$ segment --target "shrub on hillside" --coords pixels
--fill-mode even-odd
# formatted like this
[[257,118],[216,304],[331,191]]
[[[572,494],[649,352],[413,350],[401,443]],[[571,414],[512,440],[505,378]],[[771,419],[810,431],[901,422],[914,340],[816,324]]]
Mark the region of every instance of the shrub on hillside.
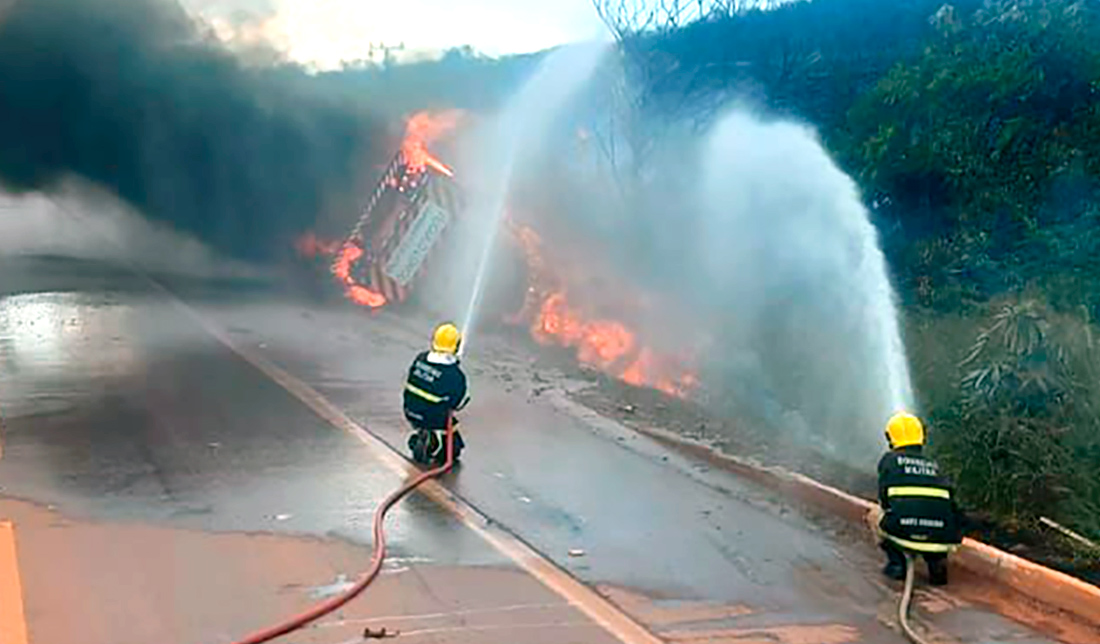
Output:
[[1010,522],[1030,521],[1045,515],[1094,536],[1100,535],[1100,523],[1096,520],[1100,499],[1095,473],[1100,467],[1100,436],[1096,413],[1100,390],[1096,372],[1099,355],[1092,339],[1093,331],[1086,318],[1055,312],[1040,298],[1015,296],[991,306],[984,326],[960,363],[962,376],[955,398],[933,411],[933,447],[955,479],[964,506],[981,509]]

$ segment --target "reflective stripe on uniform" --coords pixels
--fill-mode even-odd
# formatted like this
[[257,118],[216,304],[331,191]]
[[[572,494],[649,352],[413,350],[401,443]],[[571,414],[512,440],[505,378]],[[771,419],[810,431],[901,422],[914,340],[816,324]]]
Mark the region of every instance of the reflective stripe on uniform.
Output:
[[923,497],[951,499],[950,491],[945,489],[919,486],[900,486],[896,487],[889,487],[887,490],[887,497]]
[[913,551],[925,553],[948,553],[959,547],[955,544],[947,544],[922,542],[905,539],[880,531],[883,537],[903,548]]
[[432,403],[441,403],[447,398],[441,397],[423,390],[410,383],[406,383],[406,390]]

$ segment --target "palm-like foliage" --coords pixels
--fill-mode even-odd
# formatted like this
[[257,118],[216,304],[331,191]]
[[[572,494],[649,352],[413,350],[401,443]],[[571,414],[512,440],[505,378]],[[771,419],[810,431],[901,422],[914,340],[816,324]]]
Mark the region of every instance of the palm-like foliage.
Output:
[[1094,508],[1098,500],[1090,472],[1096,465],[1097,437],[1093,402],[1095,359],[1089,322],[1076,316],[1054,313],[1037,297],[1014,299],[996,306],[960,364],[962,375],[957,403],[937,414],[936,448],[958,479],[960,490],[971,506],[1018,520],[1032,520],[1044,515],[1058,517],[1085,530],[1096,530],[1090,519],[1081,514],[1083,508]]

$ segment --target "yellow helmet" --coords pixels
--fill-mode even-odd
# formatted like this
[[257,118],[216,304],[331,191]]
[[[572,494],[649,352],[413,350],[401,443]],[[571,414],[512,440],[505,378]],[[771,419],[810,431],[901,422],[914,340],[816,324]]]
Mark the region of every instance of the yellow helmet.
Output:
[[433,333],[432,346],[432,351],[443,353],[456,354],[462,339],[461,333],[455,325],[450,323],[445,323],[438,326]]
[[925,434],[923,426],[919,418],[906,412],[898,412],[889,421],[886,427],[886,435],[892,449],[916,445],[923,445],[925,440]]

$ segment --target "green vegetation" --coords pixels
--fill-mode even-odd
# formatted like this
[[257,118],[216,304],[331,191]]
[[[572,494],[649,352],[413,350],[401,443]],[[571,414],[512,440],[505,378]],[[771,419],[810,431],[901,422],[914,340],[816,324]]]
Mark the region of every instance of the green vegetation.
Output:
[[[924,396],[936,432],[934,445],[956,477],[966,504],[1013,523],[1048,516],[1095,537],[1100,535],[1100,407],[1100,354],[1094,345],[1091,318],[1100,294],[1096,190],[1100,172],[1100,20],[1084,3],[1059,0],[994,2],[966,16],[946,7],[932,16],[933,30],[920,57],[896,65],[849,109],[846,130],[835,138],[838,152],[869,190],[888,195],[918,220],[910,246],[893,254],[911,308],[928,307],[937,312],[964,312],[977,323],[971,345],[952,368],[933,374],[956,385],[939,396]],[[912,355],[920,370],[924,355]]]
[[704,95],[723,94],[756,102],[816,124],[832,154],[859,181],[879,225],[903,303],[909,350],[924,414],[932,421],[932,445],[957,480],[964,505],[1004,526],[1034,529],[1044,516],[1100,541],[1100,352],[1094,340],[1100,296],[1100,19],[1095,3],[1071,0],[894,0],[815,0],[661,29],[661,25],[623,36],[636,77],[647,81],[640,104],[653,115],[681,118],[685,110],[703,122],[714,115]]
[[958,480],[959,490],[969,505],[1014,523],[1045,516],[1074,525],[1078,530],[1093,534],[1100,532],[1095,500],[1099,499],[1094,468],[1099,465],[1096,380],[1099,355],[1087,319],[1054,311],[1039,297],[1013,296],[989,306],[991,311],[969,353],[960,363],[956,390],[933,408],[933,422],[937,430],[935,447]]
[[[835,138],[837,151],[870,191],[883,192],[920,214],[919,228],[933,232],[903,258],[907,276],[920,282],[916,294],[921,304],[950,309],[963,303],[951,298],[980,300],[1031,281],[1056,278],[1045,287],[1070,287],[1071,294],[1053,294],[1074,305],[1097,291],[1088,284],[1065,284],[1066,273],[1095,256],[1083,257],[1064,242],[1089,232],[1097,214],[1089,202],[1100,174],[1100,126],[1100,48],[1096,45],[1097,17],[1082,4],[1060,0],[1043,0],[1030,3],[996,2],[965,17],[945,8],[933,15],[934,30],[922,55],[911,63],[899,63],[850,107],[845,131]],[[966,277],[974,270],[997,274],[992,284]],[[1056,261],[1056,267],[1028,265]]]

